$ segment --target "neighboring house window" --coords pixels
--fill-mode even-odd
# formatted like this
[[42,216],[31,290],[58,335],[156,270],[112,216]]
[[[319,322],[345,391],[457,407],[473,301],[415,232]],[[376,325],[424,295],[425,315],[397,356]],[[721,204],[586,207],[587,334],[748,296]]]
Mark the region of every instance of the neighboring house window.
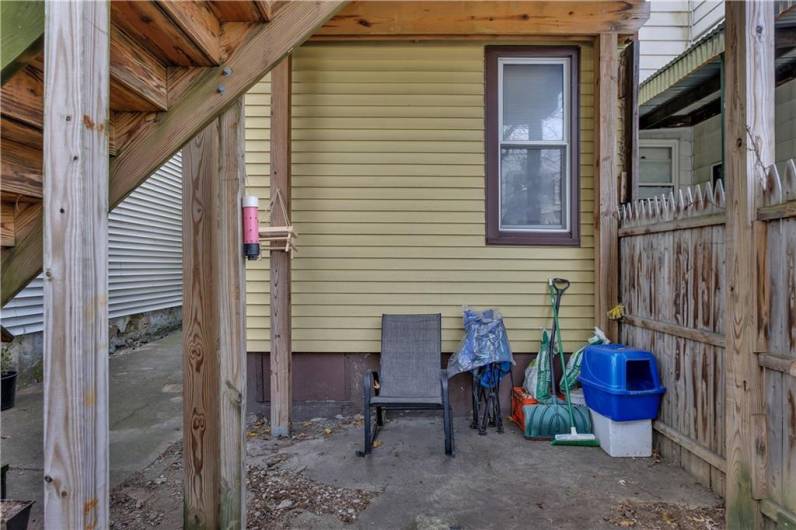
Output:
[[516,46],[486,46],[486,236],[488,244],[549,245],[579,245],[579,110],[578,96],[579,48],[573,47]]
[[679,162],[678,147],[679,143],[677,139],[666,140],[640,139],[639,144],[639,168],[638,199],[644,199],[670,193],[678,187]]
[[711,165],[711,179],[714,189],[718,184],[719,180],[723,182],[724,175],[723,168],[723,162],[719,162]]

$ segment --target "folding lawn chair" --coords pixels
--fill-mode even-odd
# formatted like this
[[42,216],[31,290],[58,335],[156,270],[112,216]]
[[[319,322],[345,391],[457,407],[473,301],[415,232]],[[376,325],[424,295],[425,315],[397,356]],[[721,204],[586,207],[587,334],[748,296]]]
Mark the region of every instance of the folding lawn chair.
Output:
[[[449,402],[447,372],[441,368],[441,314],[426,315],[382,315],[380,371],[366,373],[363,380],[364,450],[356,452],[360,457],[370,453],[379,429],[383,424],[383,410],[443,410],[443,417],[446,455],[453,456],[452,409]],[[376,408],[376,425],[372,425],[371,410]]]

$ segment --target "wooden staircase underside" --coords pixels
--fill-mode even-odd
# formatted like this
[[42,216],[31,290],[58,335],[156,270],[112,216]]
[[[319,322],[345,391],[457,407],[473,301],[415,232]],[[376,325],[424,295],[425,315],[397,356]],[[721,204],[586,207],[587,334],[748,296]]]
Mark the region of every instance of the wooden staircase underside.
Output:
[[[111,5],[110,92],[110,124],[85,124],[89,126],[107,127],[111,154],[109,183],[110,207],[115,206],[182,146],[336,12],[343,2],[275,2],[271,0],[164,1],[112,0]],[[40,272],[42,260],[42,172],[44,92],[43,3],[38,4],[39,11],[14,1],[25,8],[16,27],[20,39],[27,30],[29,44],[10,61],[3,57],[0,168],[2,271],[2,305]],[[9,15],[4,4],[3,17]]]

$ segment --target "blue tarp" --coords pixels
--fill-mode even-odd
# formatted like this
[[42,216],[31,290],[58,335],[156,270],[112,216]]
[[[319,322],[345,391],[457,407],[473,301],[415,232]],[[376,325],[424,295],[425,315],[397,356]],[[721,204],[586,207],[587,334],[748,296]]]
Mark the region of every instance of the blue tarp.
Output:
[[[449,360],[447,369],[449,378],[461,372],[467,372],[492,363],[510,363],[505,367],[510,367],[514,362],[506,330],[500,313],[492,308],[482,311],[476,311],[465,308],[463,318],[464,322],[465,336],[458,350]],[[509,370],[501,370],[503,376]]]

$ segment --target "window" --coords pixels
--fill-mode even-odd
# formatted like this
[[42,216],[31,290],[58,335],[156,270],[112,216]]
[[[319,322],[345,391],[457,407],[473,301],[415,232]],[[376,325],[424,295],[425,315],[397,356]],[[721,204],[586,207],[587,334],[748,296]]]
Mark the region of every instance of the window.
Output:
[[670,193],[678,187],[679,161],[678,147],[679,143],[677,139],[665,140],[640,139],[639,144],[639,168],[638,199],[644,199]]
[[719,181],[723,181],[724,176],[723,167],[723,162],[719,162],[711,165],[711,179],[714,189],[715,189]]
[[487,46],[486,53],[486,233],[488,244],[543,245],[579,245],[579,202],[578,91],[579,51],[576,47],[514,46]]

